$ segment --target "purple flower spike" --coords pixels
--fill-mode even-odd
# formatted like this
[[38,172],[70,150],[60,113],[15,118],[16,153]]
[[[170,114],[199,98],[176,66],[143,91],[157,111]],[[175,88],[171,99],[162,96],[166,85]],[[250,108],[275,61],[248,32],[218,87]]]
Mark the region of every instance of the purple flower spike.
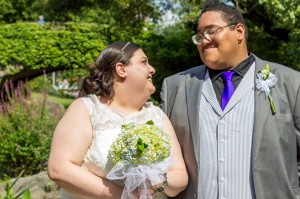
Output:
[[14,87],[13,82],[12,80],[9,81],[10,84],[10,88],[13,90]]

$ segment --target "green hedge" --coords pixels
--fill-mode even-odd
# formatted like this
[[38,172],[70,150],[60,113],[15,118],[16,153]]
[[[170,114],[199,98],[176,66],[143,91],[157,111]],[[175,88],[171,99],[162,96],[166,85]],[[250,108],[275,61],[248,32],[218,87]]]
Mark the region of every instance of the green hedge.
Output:
[[35,23],[15,23],[13,24],[0,25],[0,70],[8,74],[12,75],[24,70],[32,70],[53,67],[62,67],[67,69],[84,67],[88,63],[92,62],[107,45],[107,37],[110,35],[108,26],[102,25],[102,26],[92,23],[66,23],[62,24],[48,23],[43,24]]

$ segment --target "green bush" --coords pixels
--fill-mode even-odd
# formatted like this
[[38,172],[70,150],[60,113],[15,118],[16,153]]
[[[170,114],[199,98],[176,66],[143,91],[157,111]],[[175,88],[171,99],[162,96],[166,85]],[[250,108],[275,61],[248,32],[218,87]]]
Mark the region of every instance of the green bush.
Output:
[[25,93],[25,89],[20,86],[16,87],[5,85],[5,94],[1,94],[2,98],[0,106],[0,178],[3,178],[8,175],[14,177],[18,175],[23,170],[25,170],[25,175],[29,175],[37,173],[41,171],[46,167],[50,146],[53,131],[58,121],[62,116],[64,109],[63,107],[47,101],[47,95],[45,94],[40,97],[32,98],[30,96],[30,92]]
[[36,23],[17,23],[0,25],[0,68],[7,75],[12,75],[21,72],[46,68],[55,68],[74,69],[81,68],[94,61],[94,60],[106,45],[107,41],[108,27],[103,25],[99,25],[94,23],[70,23],[61,24],[49,23],[43,25]]
[[40,93],[42,93],[45,89],[46,87],[48,91],[52,86],[52,84],[50,79],[44,75],[33,79],[28,82],[29,83],[31,88],[33,92]]

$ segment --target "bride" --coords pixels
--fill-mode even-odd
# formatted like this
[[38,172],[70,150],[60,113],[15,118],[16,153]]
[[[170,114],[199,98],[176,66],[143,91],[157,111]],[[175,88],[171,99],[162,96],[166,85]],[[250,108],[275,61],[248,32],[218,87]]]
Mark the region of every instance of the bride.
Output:
[[[166,178],[156,185],[149,186],[149,191],[155,199],[162,199],[175,196],[185,189],[188,181],[188,177],[178,141],[172,126],[169,120],[160,108],[147,101],[151,95],[155,90],[152,80],[155,70],[149,63],[147,57],[139,46],[133,43],[127,42],[116,42],[108,46],[99,56],[91,69],[90,76],[84,78],[82,84],[82,89],[85,94],[85,96],[75,100],[69,107],[65,114],[58,124],[53,135],[48,164],[48,176],[62,188],[61,193],[62,199],[93,198],[98,199],[121,198],[123,187],[107,179],[106,176],[113,166],[108,159],[108,155],[111,144],[114,142],[120,132],[121,124],[138,123],[144,123],[150,120],[164,131],[169,134],[171,141],[171,147],[170,158],[176,161],[167,169]],[[134,193],[137,199],[141,197],[139,191],[135,189]]]

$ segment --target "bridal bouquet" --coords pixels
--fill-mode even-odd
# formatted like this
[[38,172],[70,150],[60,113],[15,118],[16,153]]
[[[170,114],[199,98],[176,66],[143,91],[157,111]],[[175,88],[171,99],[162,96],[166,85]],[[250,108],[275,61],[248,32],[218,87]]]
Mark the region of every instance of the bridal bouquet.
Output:
[[112,145],[109,154],[109,158],[115,165],[107,175],[108,180],[122,180],[124,183],[124,189],[121,199],[129,199],[136,198],[132,192],[137,188],[139,189],[141,195],[140,199],[145,199],[152,198],[146,189],[150,186],[146,183],[149,181],[153,185],[160,183],[163,179],[168,167],[170,164],[169,158],[171,145],[169,135],[164,132],[156,126],[154,124],[152,120],[151,120],[144,124],[132,124],[122,125],[121,133]]

